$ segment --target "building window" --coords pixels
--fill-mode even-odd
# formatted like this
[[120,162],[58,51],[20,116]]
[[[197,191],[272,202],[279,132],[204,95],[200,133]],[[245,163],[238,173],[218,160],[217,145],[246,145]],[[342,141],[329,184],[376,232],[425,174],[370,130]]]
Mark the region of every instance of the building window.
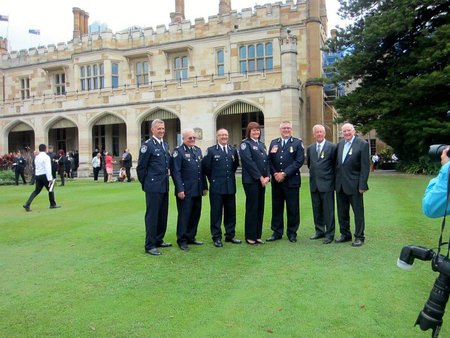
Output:
[[82,91],[86,91],[100,89],[104,89],[104,68],[103,64],[95,64],[91,65],[80,66],[80,82]]
[[58,95],[64,95],[66,94],[65,85],[65,74],[63,73],[58,73],[60,74],[55,74],[55,94]]
[[188,56],[179,56],[174,58],[174,75],[176,80],[187,80],[188,78]]
[[149,65],[147,61],[142,61],[144,62],[140,62],[136,63],[136,81],[138,86],[147,85],[148,85],[149,81]]
[[119,86],[119,67],[118,63],[112,63],[111,74],[112,72],[112,88],[118,88]]
[[101,149],[105,149],[106,142],[104,141],[106,140],[105,133],[105,125],[95,125],[93,128],[93,140],[94,148]]
[[272,43],[268,42],[269,43],[260,43],[249,45],[242,46],[239,48],[239,52],[240,72],[244,74],[245,73],[259,72],[271,70],[273,69],[273,52]]
[[216,52],[216,74],[219,76],[223,76],[224,74],[224,50],[222,49],[217,49]]
[[20,78],[21,84],[21,98],[22,100],[29,99],[30,97],[30,79],[28,78],[22,78],[21,80]]

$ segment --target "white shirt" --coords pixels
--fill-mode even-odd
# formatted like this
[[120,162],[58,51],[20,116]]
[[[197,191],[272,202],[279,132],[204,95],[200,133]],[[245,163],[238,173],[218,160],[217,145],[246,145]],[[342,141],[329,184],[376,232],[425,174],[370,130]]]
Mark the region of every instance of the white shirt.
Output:
[[53,180],[52,173],[51,164],[51,160],[49,156],[44,152],[40,152],[35,158],[35,175],[37,176],[41,175],[45,175],[47,176],[47,180],[49,181]]

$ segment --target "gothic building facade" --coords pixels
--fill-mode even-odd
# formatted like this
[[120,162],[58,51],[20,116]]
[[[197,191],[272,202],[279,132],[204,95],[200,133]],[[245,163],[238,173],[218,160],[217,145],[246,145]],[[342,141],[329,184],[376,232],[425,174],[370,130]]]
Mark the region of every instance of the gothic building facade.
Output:
[[126,147],[137,157],[141,143],[150,136],[149,126],[156,117],[166,121],[166,137],[172,149],[181,142],[181,131],[187,128],[194,129],[198,137],[197,145],[204,149],[215,142],[215,131],[222,127],[229,129],[231,143],[239,145],[249,121],[258,121],[263,127],[263,138],[266,143],[279,135],[279,123],[284,120],[293,121],[294,135],[303,138],[306,145],[312,141],[311,131],[313,124],[322,123],[327,127],[327,137],[334,141],[339,137],[333,124],[334,110],[324,99],[321,49],[326,41],[327,21],[325,0],[289,0],[260,5],[237,12],[231,8],[231,0],[219,0],[219,14],[204,19],[200,18],[193,23],[184,18],[185,0],[175,0],[175,12],[170,13],[170,24],[143,28],[135,27],[116,33],[109,31],[89,32],[89,13],[73,7],[74,25],[73,38],[70,42],[18,51],[8,51],[6,40],[0,38],[0,153],[12,152],[25,147],[36,148],[40,143],[51,144],[56,149],[79,150],[80,158],[79,176],[87,176],[90,172],[91,155],[94,148],[103,148],[118,157]]

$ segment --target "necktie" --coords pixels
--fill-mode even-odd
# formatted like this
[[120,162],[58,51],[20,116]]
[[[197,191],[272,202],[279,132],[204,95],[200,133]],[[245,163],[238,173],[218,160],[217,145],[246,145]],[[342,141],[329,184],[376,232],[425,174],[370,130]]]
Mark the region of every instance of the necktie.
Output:
[[227,154],[227,147],[226,146],[222,146],[222,149],[225,154]]
[[283,138],[282,143],[282,147],[284,147],[286,143],[286,142]]
[[344,146],[342,159],[342,163],[344,162],[349,150],[351,146],[351,142],[347,141]]
[[317,146],[317,156],[319,159],[321,150],[321,146],[319,143]]
[[164,143],[161,139],[160,143],[163,150],[165,151]]

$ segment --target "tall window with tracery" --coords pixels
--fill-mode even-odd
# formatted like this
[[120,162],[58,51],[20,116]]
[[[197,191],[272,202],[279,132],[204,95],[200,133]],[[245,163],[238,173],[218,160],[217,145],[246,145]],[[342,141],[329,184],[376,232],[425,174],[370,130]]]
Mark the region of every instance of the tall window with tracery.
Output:
[[93,64],[91,65],[85,65],[80,67],[80,83],[82,91],[86,91],[100,89],[104,88],[104,64]]

